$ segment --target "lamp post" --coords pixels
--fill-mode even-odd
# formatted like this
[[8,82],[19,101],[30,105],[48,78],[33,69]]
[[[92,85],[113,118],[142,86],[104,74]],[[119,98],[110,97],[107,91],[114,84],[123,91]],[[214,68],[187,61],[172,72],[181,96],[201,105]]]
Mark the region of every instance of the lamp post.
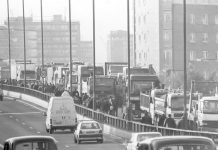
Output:
[[92,1],[93,11],[93,110],[95,110],[95,67],[96,69],[95,64],[95,0]]
[[9,48],[9,69],[10,76],[9,79],[10,77],[9,81],[11,85],[11,39],[10,35],[11,37],[10,30],[10,21],[9,6],[9,0],[7,0],[7,13],[8,27],[8,34]]
[[26,41],[25,26],[25,9],[24,0],[22,0],[23,14],[23,32],[24,40],[23,38],[24,42],[23,40],[24,44],[23,42],[24,46],[24,87],[26,87]]
[[184,13],[183,17],[184,17],[183,19],[184,23],[183,27],[184,37],[184,120],[185,118],[184,122],[185,120],[184,126],[186,130],[187,128],[187,105],[186,107],[187,103],[186,101],[187,97],[186,99],[187,82],[187,75],[186,60],[186,0],[183,0],[183,6],[184,4],[183,9]]
[[[44,70],[44,43],[43,36],[44,38],[43,33],[43,11],[42,0],[40,0],[40,6],[41,10],[40,8],[41,12],[41,39],[42,53],[42,70]],[[44,93],[44,78],[42,78],[43,82],[42,80],[42,85],[43,91]]]
[[130,120],[131,122],[132,116],[131,118],[132,114],[130,113],[132,113],[131,108],[132,110],[131,106],[130,97],[130,85],[131,87],[130,83],[131,85],[130,80],[130,28],[129,13],[130,13],[129,8],[129,0],[127,0],[127,41],[128,57],[128,120]]
[[70,75],[70,83],[69,81],[70,85],[70,93],[72,93],[72,36],[71,21],[71,0],[69,0],[69,27],[70,35],[69,33],[70,38],[69,36],[70,42],[70,69],[69,67],[70,73],[69,72]]

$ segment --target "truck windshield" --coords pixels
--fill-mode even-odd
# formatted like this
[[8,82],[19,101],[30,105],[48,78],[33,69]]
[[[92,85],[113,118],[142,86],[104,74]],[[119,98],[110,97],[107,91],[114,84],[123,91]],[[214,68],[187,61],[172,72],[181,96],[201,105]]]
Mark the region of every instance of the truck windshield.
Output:
[[139,95],[140,91],[144,92],[150,90],[152,87],[152,82],[139,81],[136,81],[132,82],[131,88],[132,86],[131,93],[138,93]]
[[[171,109],[175,111],[183,111],[184,109],[184,97],[183,96],[179,96],[177,97],[172,97],[171,102]],[[186,100],[186,104],[188,104],[189,100],[187,96]]]
[[123,66],[111,66],[110,68],[110,72],[113,73],[122,73],[123,71]]
[[206,100],[208,101],[204,101],[203,106],[203,113],[206,114],[218,114],[218,101],[216,100]]

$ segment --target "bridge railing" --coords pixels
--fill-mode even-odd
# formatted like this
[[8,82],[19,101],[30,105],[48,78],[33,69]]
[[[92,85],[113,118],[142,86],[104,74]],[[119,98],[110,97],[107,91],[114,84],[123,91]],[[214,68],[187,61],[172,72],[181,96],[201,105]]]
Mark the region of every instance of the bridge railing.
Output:
[[[101,123],[107,124],[116,128],[124,130],[131,132],[142,132],[157,131],[162,133],[162,135],[195,135],[208,137],[214,139],[218,140],[218,133],[211,132],[195,131],[178,129],[162,127],[157,126],[153,125],[149,125],[137,122],[131,121],[130,121],[113,116],[97,111],[93,111],[93,110],[83,106],[76,104],[75,103],[77,113],[93,119]],[[48,102],[51,96],[47,94],[43,93],[39,91],[27,88],[14,86],[8,85],[3,85],[2,87],[4,90],[22,93],[25,94],[39,98]]]

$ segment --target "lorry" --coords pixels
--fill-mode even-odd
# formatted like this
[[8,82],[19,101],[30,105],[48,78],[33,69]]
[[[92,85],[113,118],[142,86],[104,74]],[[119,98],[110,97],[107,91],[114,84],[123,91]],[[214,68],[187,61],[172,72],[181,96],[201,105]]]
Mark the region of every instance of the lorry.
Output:
[[[152,119],[154,123],[157,123],[162,114],[165,114],[167,117],[170,113],[175,120],[177,124],[184,114],[184,107],[185,109],[184,102],[184,95],[183,91],[169,91],[165,89],[154,89],[150,92],[152,93],[140,93],[140,108],[143,110],[145,110],[151,114]],[[189,105],[190,93],[187,93],[186,102],[186,107],[187,109]],[[198,95],[199,94],[194,94],[192,98],[192,103],[196,103]]]
[[36,64],[32,63],[31,61],[27,61],[26,64],[26,69],[25,71],[24,62],[18,61],[14,63],[11,66],[11,78],[18,81],[19,82],[23,82],[25,80],[25,76],[27,81],[36,81],[37,77],[36,68]]
[[105,75],[114,76],[112,77],[116,77],[119,75],[117,74],[123,73],[123,68],[126,67],[127,67],[128,63],[126,62],[105,62]]
[[[218,96],[217,94],[213,95],[206,95],[201,94],[201,96],[199,96],[197,101],[196,102],[192,102],[192,99],[190,99],[191,105],[189,105],[188,114],[188,120],[196,121],[198,125],[198,129],[203,131],[207,131],[218,132]],[[192,81],[191,89],[191,93],[194,93],[194,81]],[[216,93],[217,93],[217,88],[215,89]],[[201,82],[199,81],[195,81],[195,83],[197,82]],[[190,95],[193,96],[193,95],[194,94]],[[202,81],[201,83],[203,83]]]

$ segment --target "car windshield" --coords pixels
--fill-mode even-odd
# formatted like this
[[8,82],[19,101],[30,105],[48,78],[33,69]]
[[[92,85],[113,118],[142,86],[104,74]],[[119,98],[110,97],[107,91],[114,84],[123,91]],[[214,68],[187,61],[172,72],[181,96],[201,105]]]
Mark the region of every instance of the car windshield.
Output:
[[169,145],[165,145],[158,148],[158,150],[213,150],[213,147],[211,145],[207,144],[174,144],[176,145],[172,144],[172,146],[170,143]]
[[218,114],[218,101],[216,100],[206,100],[208,101],[204,101],[203,106],[203,113],[208,114]]
[[82,123],[81,125],[81,129],[100,129],[100,127],[98,123]]
[[31,142],[24,142],[16,144],[15,145],[15,149],[13,150],[57,150],[55,145],[49,142],[41,141],[35,141]]
[[139,134],[137,137],[137,142],[139,142],[145,140],[149,138],[158,137],[161,135],[159,134]]

